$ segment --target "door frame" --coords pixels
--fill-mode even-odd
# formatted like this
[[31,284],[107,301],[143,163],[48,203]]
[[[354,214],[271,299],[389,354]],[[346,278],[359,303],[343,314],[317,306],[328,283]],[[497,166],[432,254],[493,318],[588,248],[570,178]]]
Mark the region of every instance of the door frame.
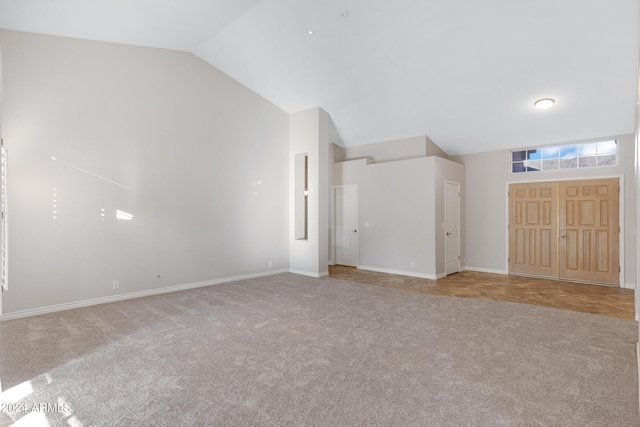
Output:
[[[329,265],[337,265],[336,246],[336,205],[335,200],[336,194],[336,190],[340,188],[346,188],[351,187],[355,188],[357,200],[356,207],[357,229],[360,230],[359,213],[359,191],[358,184],[349,184],[345,185],[336,185],[331,187],[330,212],[331,216],[330,245],[330,256]],[[360,234],[359,232],[357,237],[356,260],[356,269],[359,264],[359,238]]]
[[625,214],[624,210],[625,202],[625,182],[623,174],[615,174],[611,175],[591,176],[575,176],[559,178],[537,179],[533,179],[506,181],[505,199],[506,198],[505,208],[506,212],[505,217],[507,228],[505,229],[506,233],[505,240],[505,273],[509,274],[509,216],[509,186],[512,184],[518,184],[548,182],[573,181],[585,181],[599,179],[619,179],[620,192],[619,193],[619,224],[620,228],[619,239],[619,263],[620,267],[619,284],[619,288],[626,288],[625,273],[625,253],[624,249],[625,241]]
[[[445,180],[444,185],[444,194],[445,198],[444,203],[444,211],[445,227],[444,231],[446,234],[446,224],[447,212],[446,193],[448,184],[453,184],[457,186],[458,190],[458,210],[457,214],[458,222],[458,233],[457,238],[458,254],[458,258],[457,262],[458,268],[457,272],[461,272],[461,244],[460,246],[462,229],[461,220],[461,183],[454,181],[449,180]],[[445,276],[447,273],[447,261],[446,257],[447,251],[447,243],[448,239],[445,233],[444,240],[444,249],[445,271]]]

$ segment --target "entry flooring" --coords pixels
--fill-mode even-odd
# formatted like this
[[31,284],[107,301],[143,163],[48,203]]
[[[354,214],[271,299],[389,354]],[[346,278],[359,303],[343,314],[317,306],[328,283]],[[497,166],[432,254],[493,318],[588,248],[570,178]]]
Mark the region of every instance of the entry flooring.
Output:
[[626,319],[635,319],[634,306],[634,290],[553,280],[465,271],[453,274],[438,280],[432,280],[361,270],[351,267],[335,265],[329,267],[330,277],[350,281],[394,288],[412,292],[418,292],[444,296],[452,296],[504,301],[544,306]]

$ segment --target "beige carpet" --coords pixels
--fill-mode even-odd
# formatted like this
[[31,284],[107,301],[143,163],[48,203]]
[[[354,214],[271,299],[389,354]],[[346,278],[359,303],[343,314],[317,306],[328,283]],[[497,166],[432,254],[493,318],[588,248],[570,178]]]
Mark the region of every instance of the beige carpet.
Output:
[[287,274],[16,320],[0,323],[0,372],[3,388],[2,401],[27,410],[7,413],[13,420],[45,420],[51,425],[98,426],[197,425],[246,426],[499,426],[640,426],[635,348],[639,332],[634,321],[512,303],[436,296],[328,279],[313,279]]

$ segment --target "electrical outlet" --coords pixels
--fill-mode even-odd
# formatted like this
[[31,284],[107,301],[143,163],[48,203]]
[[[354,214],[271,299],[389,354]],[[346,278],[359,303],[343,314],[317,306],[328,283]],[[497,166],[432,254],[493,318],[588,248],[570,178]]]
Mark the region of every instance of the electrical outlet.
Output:
[[415,262],[411,261],[411,263],[410,264],[411,268],[415,268]]
[[272,261],[269,261],[268,263],[268,267],[271,268],[272,268]]
[[115,289],[119,289],[119,281],[113,281],[113,287],[114,291]]

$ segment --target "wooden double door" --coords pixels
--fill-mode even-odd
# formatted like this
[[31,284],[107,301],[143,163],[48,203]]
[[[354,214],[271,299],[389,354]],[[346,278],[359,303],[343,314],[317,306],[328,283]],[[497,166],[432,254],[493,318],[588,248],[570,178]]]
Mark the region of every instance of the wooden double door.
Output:
[[619,285],[619,178],[606,179],[514,184],[509,185],[509,273],[520,274],[580,281]]

